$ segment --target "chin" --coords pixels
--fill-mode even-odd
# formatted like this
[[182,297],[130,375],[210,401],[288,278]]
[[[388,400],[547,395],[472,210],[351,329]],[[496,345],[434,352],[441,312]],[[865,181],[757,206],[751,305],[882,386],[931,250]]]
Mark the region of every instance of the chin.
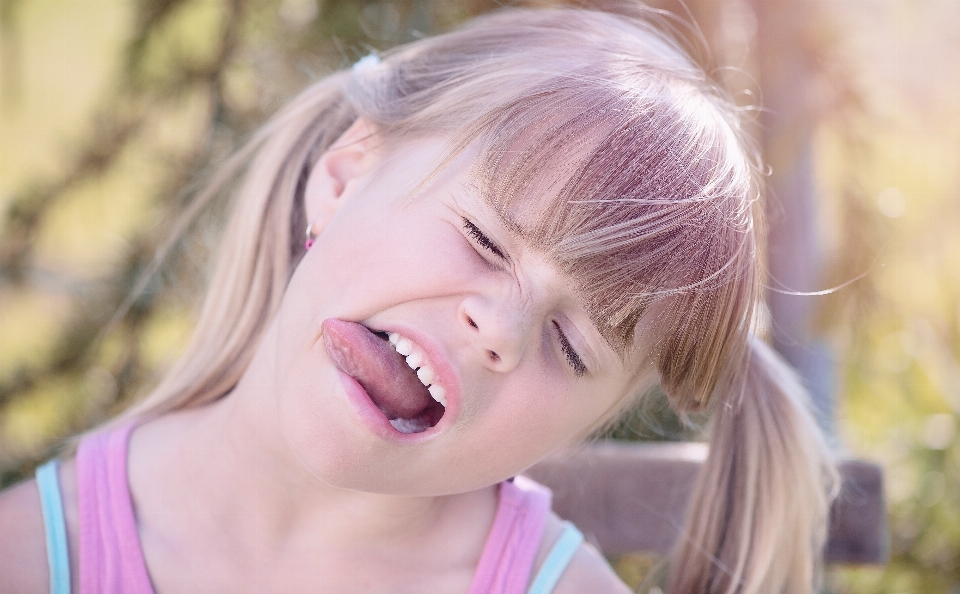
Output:
[[387,495],[414,497],[433,497],[473,491],[496,483],[509,476],[487,478],[472,474],[465,476],[456,470],[463,467],[452,461],[425,460],[417,448],[399,447],[389,443],[360,439],[346,427],[335,427],[318,435],[317,428],[297,423],[284,426],[285,439],[293,454],[307,472],[327,487]]

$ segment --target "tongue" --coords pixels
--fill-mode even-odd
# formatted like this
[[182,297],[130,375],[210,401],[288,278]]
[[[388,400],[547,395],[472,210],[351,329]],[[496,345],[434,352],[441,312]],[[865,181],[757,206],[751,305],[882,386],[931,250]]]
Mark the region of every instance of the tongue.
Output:
[[428,392],[402,357],[387,341],[378,337],[364,326],[356,323],[330,318],[322,323],[323,340],[328,354],[339,369],[357,380],[375,403],[389,419],[410,418],[420,415],[433,401]]

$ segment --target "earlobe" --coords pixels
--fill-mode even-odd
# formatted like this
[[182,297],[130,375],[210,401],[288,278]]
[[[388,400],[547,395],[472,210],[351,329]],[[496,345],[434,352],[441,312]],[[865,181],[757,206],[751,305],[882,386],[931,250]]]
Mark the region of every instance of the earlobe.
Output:
[[333,217],[349,194],[354,182],[372,167],[376,158],[375,149],[378,142],[378,135],[373,125],[363,118],[358,118],[320,157],[313,166],[307,181],[304,196],[304,205],[306,218],[310,223],[309,233],[316,237]]

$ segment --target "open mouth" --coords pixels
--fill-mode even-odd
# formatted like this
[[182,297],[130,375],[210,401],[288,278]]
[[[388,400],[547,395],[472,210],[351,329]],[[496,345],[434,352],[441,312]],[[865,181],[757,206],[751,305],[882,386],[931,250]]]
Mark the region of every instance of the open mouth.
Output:
[[397,431],[406,434],[422,432],[437,424],[444,415],[446,403],[446,391],[424,354],[411,340],[399,334],[372,330],[360,324],[331,318],[322,323],[325,348],[337,367],[355,379],[359,383]]

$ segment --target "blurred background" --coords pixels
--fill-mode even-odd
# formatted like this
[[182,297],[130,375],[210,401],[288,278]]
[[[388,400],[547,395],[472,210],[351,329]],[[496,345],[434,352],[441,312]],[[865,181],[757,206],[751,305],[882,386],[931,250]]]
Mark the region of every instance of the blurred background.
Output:
[[[225,204],[213,204],[174,243],[166,240],[197,185],[269,115],[306,84],[371,53],[447,28],[505,2],[463,0],[0,0],[0,487],[14,483],[62,446],[65,437],[101,422],[149,389],[186,344]],[[796,366],[813,394],[818,416],[839,452],[879,462],[886,471],[891,557],[886,567],[830,567],[825,593],[960,593],[960,160],[960,2],[953,0],[688,0],[684,5],[665,0],[653,4],[699,26],[676,25],[699,61],[743,106],[770,169],[767,212],[771,230],[768,329],[775,346]],[[679,423],[654,396],[614,434],[621,439],[662,440],[696,438],[697,431]],[[636,560],[614,560],[624,577],[635,582],[648,565]]]

